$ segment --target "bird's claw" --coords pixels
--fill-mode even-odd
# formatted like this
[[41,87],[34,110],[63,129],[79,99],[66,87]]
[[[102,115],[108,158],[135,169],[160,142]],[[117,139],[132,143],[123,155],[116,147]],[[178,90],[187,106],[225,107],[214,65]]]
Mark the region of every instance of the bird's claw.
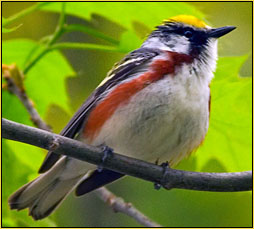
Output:
[[[160,165],[163,169],[163,172],[161,173],[163,173],[161,181],[163,181],[165,177],[167,170],[169,167],[169,162],[167,161],[165,162],[164,162]],[[159,183],[154,183],[154,187],[157,191],[158,190],[163,186]]]
[[113,149],[105,145],[101,146],[103,152],[102,161],[100,165],[98,165],[97,170],[98,172],[102,172],[103,168],[103,165],[107,158],[113,155],[114,152]]

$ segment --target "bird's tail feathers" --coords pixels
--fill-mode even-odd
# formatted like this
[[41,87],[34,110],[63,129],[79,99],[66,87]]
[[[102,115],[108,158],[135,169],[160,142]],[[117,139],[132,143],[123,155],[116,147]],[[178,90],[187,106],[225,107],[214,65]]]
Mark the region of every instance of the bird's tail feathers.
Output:
[[63,180],[60,175],[63,168],[60,164],[55,168],[48,171],[29,183],[21,187],[21,188],[11,195],[8,201],[11,209],[15,209],[20,210],[25,208],[29,208],[29,214],[36,220],[44,218],[51,214],[51,213],[64,199],[68,193],[72,191],[84,175],[78,175],[78,176]]

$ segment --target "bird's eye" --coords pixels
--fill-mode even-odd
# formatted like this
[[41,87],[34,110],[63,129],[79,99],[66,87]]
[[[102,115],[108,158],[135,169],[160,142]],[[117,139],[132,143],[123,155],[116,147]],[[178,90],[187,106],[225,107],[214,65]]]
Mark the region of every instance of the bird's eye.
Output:
[[184,32],[184,36],[187,36],[185,37],[189,38],[193,36],[193,32],[189,30],[188,30]]

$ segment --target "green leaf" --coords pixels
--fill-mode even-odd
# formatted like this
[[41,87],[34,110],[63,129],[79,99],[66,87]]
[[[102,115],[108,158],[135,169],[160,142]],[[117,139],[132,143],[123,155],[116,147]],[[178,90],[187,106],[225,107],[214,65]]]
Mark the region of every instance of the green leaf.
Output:
[[[137,21],[145,24],[151,29],[162,22],[163,20],[175,15],[182,14],[189,14],[197,16],[199,18],[203,19],[204,15],[194,7],[187,3],[179,2],[95,2],[68,2],[66,6],[66,13],[75,16],[88,20],[90,20],[92,14],[98,14],[105,17],[110,20],[128,29],[133,29],[133,22]],[[61,3],[53,3],[43,7],[42,9],[55,12],[61,12]]]
[[244,56],[234,57],[235,56],[227,57],[220,57],[218,61],[218,67],[215,73],[216,76],[215,81],[217,82],[220,80],[224,80],[237,81],[238,79],[239,78],[235,76],[238,76],[241,68],[244,63],[248,58],[249,55],[242,55]]
[[[171,227],[175,228],[180,227],[194,228],[215,227],[251,227],[252,223],[252,192],[232,192],[232,193],[196,191],[173,189],[169,191],[162,189],[158,192],[154,190],[151,183],[130,177],[127,177],[114,183],[109,188],[114,192],[121,190],[121,196],[124,196],[124,200],[131,200],[140,211],[155,221],[166,227]],[[154,206],[160,206],[158,211],[154,211]],[[100,214],[100,210],[97,209],[93,212]],[[129,190],[135,190],[134,196]],[[131,189],[122,188],[127,186]],[[105,216],[102,220],[107,220]],[[145,204],[149,200],[149,204]]]
[[126,53],[127,53],[140,47],[142,43],[142,41],[135,33],[131,31],[127,31],[122,34],[119,46],[119,51]]
[[[59,51],[52,51],[39,61],[29,72],[25,77],[24,85],[28,95],[34,103],[41,116],[44,117],[47,110],[47,108],[50,104],[54,104],[58,105],[67,111],[69,110],[68,99],[66,94],[65,83],[65,79],[69,76],[73,76],[74,72],[70,65]],[[32,41],[19,39],[21,40],[13,40],[7,41],[3,43],[3,63],[8,64],[15,63],[22,69],[24,68],[24,64],[27,56],[33,48],[38,45]]]
[[2,92],[2,116],[5,118],[21,123],[28,125],[32,125],[32,122],[30,121],[28,113],[24,106],[21,103],[17,97],[11,94],[8,91],[4,90]]
[[[252,170],[252,99],[252,82],[251,77],[239,77],[239,70],[246,58],[246,56],[242,57],[228,57],[220,58],[218,62],[218,68],[214,79],[211,84],[211,109],[210,124],[207,136],[203,144],[197,152],[198,168],[200,170],[211,161],[221,163],[226,171],[237,171]],[[215,163],[211,163],[210,167],[216,168]]]
[[4,41],[3,44],[3,63],[6,64],[11,64],[16,63],[19,68],[22,69],[24,68],[25,61],[28,54],[31,50],[36,48],[37,46],[38,45],[34,42],[29,40],[18,39],[20,40],[14,40]]
[[[32,171],[37,172],[38,168],[38,167],[42,161],[45,154],[42,149],[18,142],[12,141],[7,141],[6,144],[8,147],[12,152],[12,154],[19,162],[23,164]],[[2,102],[3,110],[3,117],[16,121],[23,124],[32,125],[31,121],[30,121],[28,113],[17,97],[13,95],[6,91],[3,91],[2,96],[3,94],[3,104]],[[3,152],[5,153],[5,151],[3,148]]]

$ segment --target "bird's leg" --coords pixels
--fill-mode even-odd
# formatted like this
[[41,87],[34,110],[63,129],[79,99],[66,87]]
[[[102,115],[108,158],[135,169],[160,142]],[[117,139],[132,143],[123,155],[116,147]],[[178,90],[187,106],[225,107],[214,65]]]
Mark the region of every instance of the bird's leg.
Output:
[[[161,181],[162,179],[162,182],[166,174],[167,170],[169,167],[169,162],[167,161],[165,162],[164,162],[160,165],[163,169],[163,173]],[[154,187],[157,191],[158,190],[160,189],[162,185],[158,183],[154,183]],[[158,164],[158,161],[156,161],[156,164]]]
[[98,165],[97,170],[98,172],[102,172],[103,168],[103,165],[107,158],[113,155],[114,152],[113,149],[105,145],[100,145],[99,147],[101,148],[103,152],[102,161],[100,165]]

